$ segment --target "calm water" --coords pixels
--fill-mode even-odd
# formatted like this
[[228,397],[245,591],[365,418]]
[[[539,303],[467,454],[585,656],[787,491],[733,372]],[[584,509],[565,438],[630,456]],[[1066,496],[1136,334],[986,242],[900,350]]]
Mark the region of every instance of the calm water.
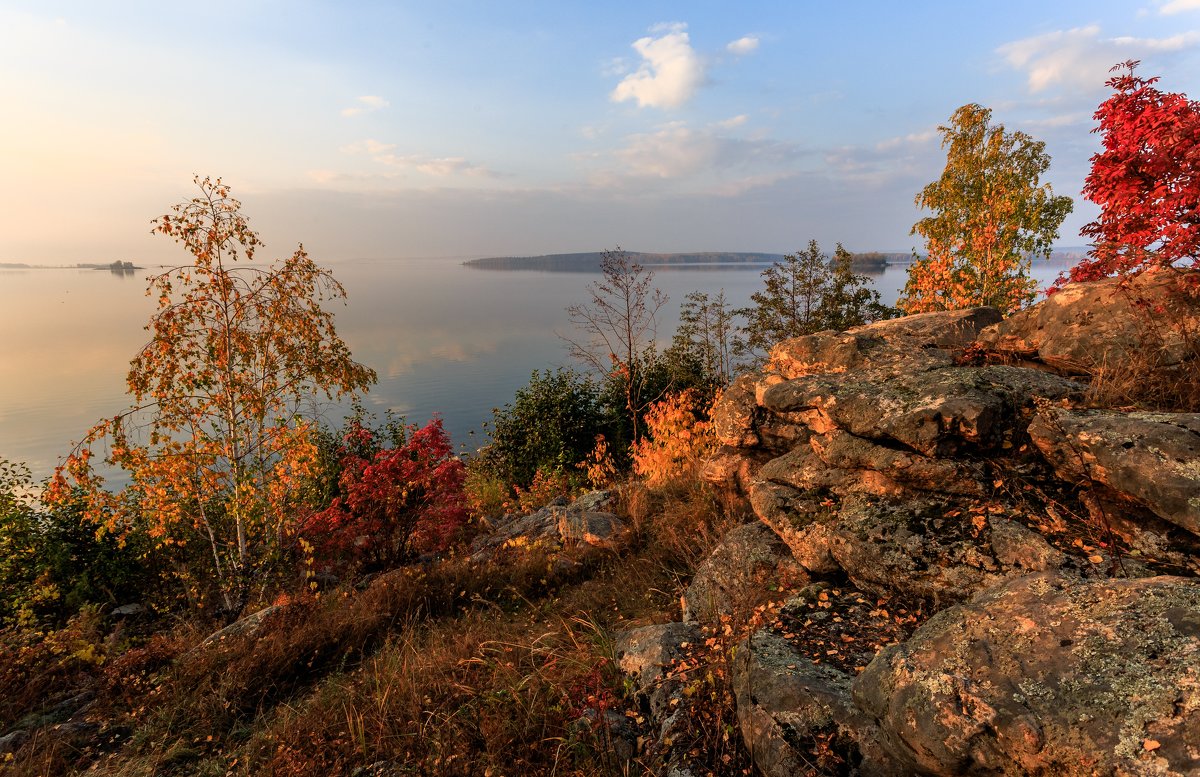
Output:
[[[440,412],[456,444],[476,448],[492,408],[507,403],[535,370],[571,363],[559,335],[572,333],[564,307],[588,300],[587,285],[599,277],[590,273],[474,270],[450,260],[346,261],[327,265],[348,290],[347,306],[334,308],[337,328],[357,359],[378,371],[379,382],[366,397],[367,407],[378,412],[388,407],[412,422],[421,423]],[[146,271],[122,276],[105,271],[65,269],[0,270],[0,331],[6,333],[0,351],[0,457],[28,463],[37,478],[45,476],[91,424],[126,407],[125,378],[129,360],[146,340],[144,326],[155,306],[144,294]],[[668,341],[676,326],[679,305],[688,291],[724,291],[731,307],[743,306],[761,285],[760,267],[710,269],[655,268],[655,284],[671,297],[658,330],[661,341]],[[905,279],[905,267],[893,266],[873,279],[885,302],[893,303]],[[1036,273],[1043,281],[1053,278],[1060,268],[1041,267]],[[335,408],[329,412],[336,422],[341,413]]]

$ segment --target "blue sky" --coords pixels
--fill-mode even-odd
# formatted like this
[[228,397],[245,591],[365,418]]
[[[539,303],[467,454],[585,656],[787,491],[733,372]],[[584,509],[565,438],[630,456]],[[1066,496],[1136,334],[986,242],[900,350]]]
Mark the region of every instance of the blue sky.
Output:
[[0,261],[171,261],[178,249],[149,233],[149,220],[191,193],[192,174],[224,176],[275,254],[303,241],[317,259],[524,254],[605,249],[791,251],[813,238],[857,250],[910,250],[915,193],[945,166],[936,130],[962,103],[977,102],[994,109],[994,120],[1044,140],[1053,159],[1047,180],[1078,203],[1058,242],[1079,245],[1078,230],[1096,211],[1077,197],[1098,139],[1089,133],[1111,64],[1140,58],[1142,75],[1162,75],[1162,89],[1200,94],[1200,0],[969,3],[661,2],[211,2],[201,3],[0,1]]

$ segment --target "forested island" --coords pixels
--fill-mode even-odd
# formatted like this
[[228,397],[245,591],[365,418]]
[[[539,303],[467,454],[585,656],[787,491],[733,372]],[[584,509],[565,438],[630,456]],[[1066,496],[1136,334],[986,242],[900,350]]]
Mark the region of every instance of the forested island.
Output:
[[[463,262],[468,267],[491,270],[530,270],[564,272],[600,272],[604,252],[580,252],[527,256],[509,256],[480,258]],[[692,268],[707,265],[745,265],[750,268],[767,265],[784,260],[785,254],[755,252],[701,252],[655,253],[624,251],[630,260],[643,266],[656,267],[686,266]],[[852,267],[855,271],[871,274],[881,273],[888,264],[902,263],[911,260],[911,254],[901,253],[868,252],[852,254]]]

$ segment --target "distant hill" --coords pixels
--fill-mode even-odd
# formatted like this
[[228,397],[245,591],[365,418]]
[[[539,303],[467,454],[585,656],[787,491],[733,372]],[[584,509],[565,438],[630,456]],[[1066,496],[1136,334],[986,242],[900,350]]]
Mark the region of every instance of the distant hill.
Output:
[[[570,272],[599,272],[603,251],[519,257],[515,256],[482,258],[466,261],[463,265],[477,269],[498,270],[528,270]],[[783,260],[784,254],[752,252],[649,253],[629,251],[628,255],[636,262],[648,267],[700,268],[704,266],[723,265],[766,265]],[[888,254],[873,252],[855,255],[854,267],[861,272],[881,271],[886,264],[909,259],[908,254]]]

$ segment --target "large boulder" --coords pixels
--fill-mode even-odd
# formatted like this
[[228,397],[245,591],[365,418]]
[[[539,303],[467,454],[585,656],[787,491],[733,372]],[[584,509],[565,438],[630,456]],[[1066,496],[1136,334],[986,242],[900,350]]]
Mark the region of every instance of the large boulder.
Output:
[[999,365],[981,368],[950,367],[921,372],[880,375],[869,369],[850,375],[828,375],[810,376],[775,384],[763,392],[762,405],[770,412],[781,414],[815,411],[824,419],[824,426],[840,428],[854,435],[885,444],[900,445],[928,456],[948,457],[967,445],[980,449],[995,448],[1010,440],[1036,397],[1056,399],[1081,397],[1083,385],[1038,370]]
[[840,506],[838,522],[831,524],[829,548],[833,557],[858,588],[883,596],[901,592],[930,600],[939,606],[961,601],[1009,576],[1061,569],[1067,558],[1037,534],[1016,522],[941,499],[925,498],[891,503],[880,500],[852,499]]
[[763,480],[754,482],[750,488],[749,499],[754,513],[787,545],[793,556],[808,572],[817,575],[830,575],[840,569],[829,550],[831,524],[836,520],[836,514],[831,508],[833,503],[817,494],[782,483]]
[[472,560],[482,562],[490,559],[506,547],[540,545],[558,547],[565,545],[583,546],[594,551],[615,548],[629,533],[628,527],[614,514],[603,509],[615,505],[615,493],[608,490],[596,490],[581,495],[572,501],[563,497],[527,515],[506,515],[499,519],[494,531],[479,536],[471,543]]
[[636,628],[616,635],[615,650],[619,668],[632,682],[637,696],[647,703],[654,718],[661,721],[668,716],[672,698],[678,695],[682,686],[679,676],[671,674],[673,666],[688,654],[688,648],[699,640],[700,633],[695,624],[672,622]]
[[1200,581],[1173,577],[1083,582],[1044,574],[1017,578],[982,593],[970,602],[943,611],[919,628],[907,642],[884,649],[853,683],[853,699],[879,724],[882,745],[912,771],[934,775],[1184,775],[1200,773]]
[[903,362],[908,370],[942,366],[950,362],[949,354],[936,352],[960,349],[972,342],[983,328],[1001,320],[1001,314],[995,308],[981,307],[964,310],[931,312],[882,321],[841,332],[827,331],[782,341],[772,349],[767,370],[788,380],[807,375],[829,373],[842,373],[884,361]]
[[1158,365],[1168,368],[1196,355],[1188,340],[1200,332],[1200,270],[1165,269],[1145,272],[1132,278],[1112,278],[1093,282],[1069,284],[1040,303],[981,331],[978,341],[988,349],[1014,357],[1034,359],[1067,373],[1089,373],[1105,365],[1139,356],[1149,344],[1158,349]]
[[711,413],[712,429],[717,441],[724,445],[736,448],[755,446],[759,441],[756,429],[755,375],[748,373],[737,377],[723,393],[720,399],[714,406]]
[[758,770],[766,777],[789,777],[806,773],[821,758],[813,750],[834,754],[859,776],[896,774],[895,765],[876,744],[879,737],[876,725],[851,702],[852,677],[830,665],[818,665],[794,651],[785,638],[763,629],[741,643],[736,651],[732,679],[741,734]]
[[915,314],[873,323],[850,330],[856,334],[877,336],[889,340],[906,341],[921,348],[934,348],[954,350],[964,348],[975,340],[983,329],[1001,321],[1003,317],[1000,311],[992,307],[984,306],[966,309]]
[[1033,442],[1062,478],[1072,483],[1086,480],[1098,483],[1144,506],[1164,520],[1200,536],[1200,413],[1127,413],[1093,410],[1069,410],[1049,408],[1031,423],[1028,431]]
[[697,567],[692,581],[683,597],[684,621],[716,622],[722,615],[749,614],[753,608],[786,588],[808,582],[807,574],[775,533],[761,522],[752,522],[729,531],[708,557]]
[[258,632],[270,617],[283,610],[284,605],[271,605],[239,619],[205,638],[195,650],[220,645],[236,637],[252,635]]
[[953,363],[952,349],[958,349],[973,341],[981,328],[1000,320],[1000,314],[994,308],[977,308],[968,310],[928,313],[880,322],[842,332],[826,331],[787,340],[773,347],[764,372],[745,374],[736,379],[717,402],[712,411],[713,430],[719,442],[732,448],[747,448],[761,445],[764,428],[778,436],[782,431],[760,407],[763,393],[777,383],[809,375],[836,374],[868,370],[878,379],[948,367]]

